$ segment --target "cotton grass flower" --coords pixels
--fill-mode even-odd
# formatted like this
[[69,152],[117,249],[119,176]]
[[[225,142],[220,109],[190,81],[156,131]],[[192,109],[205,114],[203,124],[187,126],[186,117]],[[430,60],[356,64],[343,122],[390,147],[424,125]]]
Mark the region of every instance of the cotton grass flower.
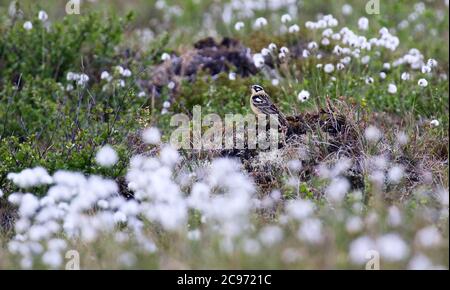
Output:
[[323,229],[322,223],[319,219],[313,218],[309,219],[307,219],[303,221],[297,233],[297,237],[301,240],[311,244],[319,244],[323,239]]
[[329,39],[328,38],[324,38],[321,40],[321,44],[324,46],[328,46],[330,43]]
[[369,22],[368,18],[364,17],[361,17],[358,21],[358,26],[360,30],[368,30],[369,26]]
[[267,25],[268,23],[267,19],[263,17],[260,17],[255,20],[254,27],[258,29],[263,27]]
[[123,73],[124,69],[121,65],[117,65],[114,69],[116,73],[120,74],[121,76]]
[[101,73],[101,77],[99,77],[103,80],[108,80],[110,78],[110,74],[106,71],[104,71]]
[[171,146],[170,145],[165,145],[161,151],[160,156],[160,158],[162,163],[170,167],[174,166],[179,160],[180,156],[179,157],[178,151]]
[[259,235],[259,239],[263,245],[270,247],[278,243],[282,240],[283,236],[283,232],[281,228],[278,226],[272,225],[268,225],[270,226],[266,226],[260,231]]
[[431,127],[437,127],[441,124],[440,123],[437,119],[435,119],[431,121],[430,122]]
[[348,233],[353,234],[358,232],[361,231],[364,226],[364,224],[362,220],[359,216],[352,216],[347,219],[345,226]]
[[300,29],[299,25],[295,24],[291,26],[288,28],[289,33],[296,33],[300,31]]
[[434,68],[432,67],[437,67],[438,63],[435,59],[428,59],[427,64],[429,67]]
[[38,19],[43,22],[45,22],[48,18],[48,16],[46,12],[42,10],[40,11],[39,11],[38,15]]
[[338,177],[340,178],[335,178],[331,181],[330,185],[326,188],[325,193],[327,197],[330,201],[338,203],[342,201],[350,188],[350,184],[346,178],[344,178]]
[[68,72],[66,75],[66,79],[67,81],[71,81],[75,80],[76,76],[76,74],[72,72]]
[[388,221],[389,225],[393,227],[397,227],[401,225],[402,221],[402,215],[400,209],[396,206],[390,206],[388,210]]
[[19,211],[20,216],[23,217],[28,218],[33,216],[38,208],[39,208],[39,201],[37,197],[29,193],[25,194],[24,194],[20,202]]
[[115,212],[113,218],[115,223],[125,223],[127,221],[127,217],[123,212],[119,211]]
[[341,40],[341,35],[339,33],[335,33],[331,35],[331,39],[337,41]]
[[427,74],[431,72],[431,67],[427,65],[423,65],[421,68],[421,72],[424,74]]
[[403,72],[401,75],[401,79],[404,81],[410,80],[411,77],[409,73],[407,72]]
[[125,86],[125,81],[122,79],[120,79],[116,81],[116,86],[122,88],[126,87]]
[[239,31],[245,27],[245,26],[244,22],[240,21],[238,22],[236,22],[234,26],[234,29],[237,31]]
[[264,56],[269,56],[271,54],[271,50],[267,48],[263,48],[261,51],[261,54]]
[[433,248],[437,247],[441,244],[442,238],[442,237],[438,229],[434,226],[429,226],[420,230],[416,233],[415,240],[421,247],[428,248]]
[[397,86],[394,84],[392,83],[388,85],[388,93],[392,94],[396,94],[397,92]]
[[408,143],[409,139],[408,135],[404,132],[399,132],[396,137],[397,141],[399,145],[406,145]]
[[311,53],[308,51],[310,50],[304,49],[302,53],[302,57],[304,58],[308,58],[309,57]]
[[365,129],[364,135],[367,140],[371,142],[376,142],[381,138],[382,134],[380,130],[376,127],[371,125]]
[[388,172],[388,181],[393,184],[397,184],[400,182],[404,175],[404,170],[403,166],[399,165],[395,165],[390,168]]
[[109,207],[109,202],[105,200],[102,199],[98,201],[97,204],[100,208],[104,209],[108,209]]
[[105,145],[97,152],[95,158],[97,163],[102,166],[105,167],[110,167],[117,163],[118,159],[118,156],[115,150],[109,145]]
[[333,50],[333,53],[337,55],[341,55],[342,53],[342,48],[338,45],[336,45]]
[[369,252],[377,249],[376,244],[374,240],[367,236],[363,236],[354,240],[350,243],[349,252],[349,256],[352,263],[357,264],[363,264],[367,262],[370,257],[370,256],[367,255],[371,253]]
[[161,56],[161,60],[164,61],[170,60],[171,58],[170,54],[166,53],[163,53]]
[[305,102],[309,99],[310,95],[309,91],[303,90],[302,91],[298,93],[298,100],[301,102]]
[[305,24],[305,26],[307,29],[314,30],[318,28],[316,23],[315,23],[311,21],[307,21]]
[[289,49],[286,47],[284,46],[280,48],[280,52],[286,54],[290,53],[289,52]]
[[409,253],[409,248],[405,241],[396,233],[388,233],[377,239],[377,245],[381,255],[386,261],[395,262],[401,261],[405,259]]
[[309,42],[308,45],[308,49],[310,50],[314,50],[318,48],[318,44],[317,43],[313,41],[314,42]]
[[277,49],[277,45],[274,43],[270,43],[268,46],[269,50],[273,51],[272,52],[276,50]]
[[253,55],[253,59],[254,65],[258,68],[259,68],[263,67],[265,63],[264,57],[261,53],[257,53]]
[[80,74],[77,82],[77,85],[84,86],[88,83],[89,79],[89,76],[85,74]]
[[142,133],[142,138],[145,143],[155,145],[160,143],[161,139],[161,135],[160,131],[157,128],[153,127],[149,127],[151,128],[146,128]]
[[302,167],[302,163],[301,161],[297,159],[292,159],[294,160],[290,160],[287,162],[287,166],[289,169],[290,170],[294,172],[298,172],[300,171]]
[[298,199],[296,200],[291,200],[287,202],[286,207],[286,211],[289,217],[299,221],[303,220],[307,218],[313,214],[315,209],[315,206],[311,201],[307,200]]
[[28,31],[32,29],[33,27],[33,26],[32,22],[28,21],[27,21],[23,24],[23,28]]
[[365,82],[366,84],[370,85],[374,83],[374,79],[371,77],[366,77]]
[[422,78],[420,80],[419,78],[418,85],[421,87],[427,87],[428,85],[428,81],[426,79]]
[[326,38],[328,38],[332,36],[333,32],[334,31],[330,28],[325,29],[322,33],[322,36]]
[[408,264],[408,270],[428,270],[432,269],[432,263],[429,258],[422,254],[418,254],[412,258]]
[[25,169],[18,173],[7,173],[7,179],[11,180],[14,184],[21,188],[28,188],[43,185],[51,184],[53,181],[52,177],[48,174],[47,170],[42,167],[37,167],[33,168],[29,168]]
[[42,262],[51,268],[56,269],[60,267],[62,265],[63,259],[61,255],[58,251],[46,251],[42,257]]
[[130,77],[132,74],[132,72],[128,69],[124,69],[122,73],[122,76],[126,77]]
[[171,104],[169,101],[164,101],[163,104],[163,108],[167,109],[170,108]]
[[324,72],[327,73],[332,73],[334,70],[334,65],[332,64],[325,64],[324,68]]
[[67,92],[73,91],[74,87],[72,84],[67,84],[67,87],[66,85],[65,89]]
[[448,189],[439,189],[436,194],[436,198],[437,200],[443,208],[447,208],[447,212],[448,211],[449,203],[449,198],[450,200],[449,193]]
[[9,195],[7,199],[11,204],[15,205],[19,205],[21,200],[23,196],[22,194],[17,193],[13,193]]
[[353,10],[352,6],[349,4],[344,4],[341,9],[343,15],[347,16],[351,14],[352,14]]
[[287,23],[292,21],[292,17],[288,14],[283,14],[281,17],[281,22],[283,23]]

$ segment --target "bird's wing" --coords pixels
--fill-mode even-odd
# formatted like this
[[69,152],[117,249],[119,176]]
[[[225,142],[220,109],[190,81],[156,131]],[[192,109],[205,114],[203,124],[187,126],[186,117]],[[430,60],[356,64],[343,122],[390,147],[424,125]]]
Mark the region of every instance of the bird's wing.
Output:
[[270,99],[270,97],[266,94],[262,94],[253,97],[253,101],[255,106],[257,106],[260,111],[265,114],[270,115],[278,115],[279,122],[281,126],[286,126],[287,122],[284,115],[280,111],[273,103]]

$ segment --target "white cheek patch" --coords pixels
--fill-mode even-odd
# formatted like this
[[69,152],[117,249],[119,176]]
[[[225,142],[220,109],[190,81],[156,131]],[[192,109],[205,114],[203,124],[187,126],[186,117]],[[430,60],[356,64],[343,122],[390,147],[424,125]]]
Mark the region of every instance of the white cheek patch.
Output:
[[262,103],[263,102],[262,99],[258,98],[260,97],[256,97],[253,99],[255,103]]
[[255,92],[258,92],[263,90],[263,88],[258,86],[256,86],[253,88]]

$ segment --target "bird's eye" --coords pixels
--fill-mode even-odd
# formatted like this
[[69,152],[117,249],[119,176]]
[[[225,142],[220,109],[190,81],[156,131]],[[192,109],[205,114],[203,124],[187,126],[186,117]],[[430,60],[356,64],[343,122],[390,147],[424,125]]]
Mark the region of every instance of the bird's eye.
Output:
[[256,85],[252,87],[254,88],[253,89],[257,92],[261,91],[264,89],[260,86]]

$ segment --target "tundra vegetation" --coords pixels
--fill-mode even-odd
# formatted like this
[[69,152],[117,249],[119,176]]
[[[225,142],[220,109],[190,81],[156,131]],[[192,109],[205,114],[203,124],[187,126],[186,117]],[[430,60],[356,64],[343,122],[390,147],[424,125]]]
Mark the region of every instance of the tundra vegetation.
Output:
[[[449,24],[448,0],[410,1],[381,1],[379,14],[366,14],[365,1],[235,0],[82,1],[79,14],[66,15],[64,3],[0,0],[0,227],[0,269],[209,269],[213,268],[304,269],[449,269],[449,177],[448,173],[449,117]],[[194,106],[201,106],[202,114],[215,114],[224,121],[227,114],[251,114],[249,95],[251,84],[262,85],[289,121],[286,139],[275,151],[251,148],[223,149],[174,149],[169,139],[176,128],[170,121],[177,114],[187,115],[188,134],[192,134]],[[200,132],[207,132],[209,124],[201,124]]]

